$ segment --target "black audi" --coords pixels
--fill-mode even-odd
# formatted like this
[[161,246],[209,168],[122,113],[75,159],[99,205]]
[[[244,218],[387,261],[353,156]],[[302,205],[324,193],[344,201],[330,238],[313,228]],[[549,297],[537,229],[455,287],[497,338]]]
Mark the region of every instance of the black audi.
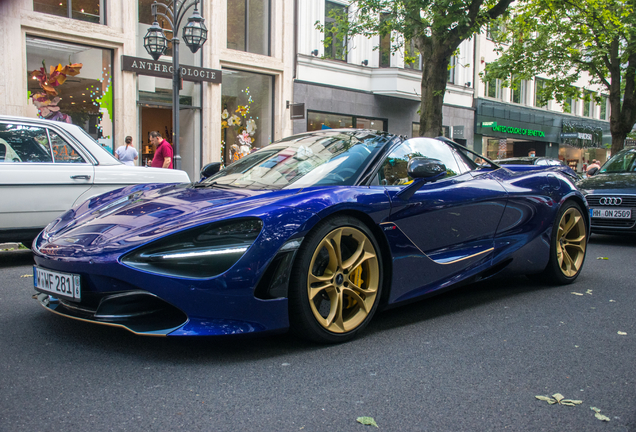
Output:
[[577,185],[586,196],[591,215],[591,229],[592,233],[613,234],[625,234],[629,233],[636,234],[636,148],[629,148],[621,151],[607,161],[595,175],[578,182]]

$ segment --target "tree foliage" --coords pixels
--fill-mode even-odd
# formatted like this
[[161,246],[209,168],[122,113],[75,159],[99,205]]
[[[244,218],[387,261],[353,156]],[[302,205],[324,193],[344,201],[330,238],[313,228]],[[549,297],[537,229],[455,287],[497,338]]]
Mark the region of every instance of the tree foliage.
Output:
[[391,51],[401,50],[404,46],[404,41],[412,41],[422,58],[421,104],[420,115],[420,136],[438,136],[442,134],[442,106],[448,78],[448,70],[451,58],[462,42],[481,30],[487,23],[505,13],[512,0],[351,0],[346,14],[330,14],[333,22],[326,26],[316,25],[325,34],[325,44],[330,44],[334,38],[347,41],[356,35],[369,36],[401,35],[392,42]]
[[499,41],[500,58],[487,66],[485,80],[500,78],[509,86],[511,76],[516,79],[529,79],[538,75],[545,75],[549,77],[538,97],[543,102],[553,97],[563,104],[568,98],[587,100],[595,99],[598,103],[602,102],[601,96],[583,88],[577,88],[572,85],[586,72],[592,77],[590,84],[600,84],[608,94],[611,108],[610,121],[613,154],[622,149],[625,138],[636,122],[636,27],[635,0],[530,0],[520,4],[511,12],[507,25],[508,30]]

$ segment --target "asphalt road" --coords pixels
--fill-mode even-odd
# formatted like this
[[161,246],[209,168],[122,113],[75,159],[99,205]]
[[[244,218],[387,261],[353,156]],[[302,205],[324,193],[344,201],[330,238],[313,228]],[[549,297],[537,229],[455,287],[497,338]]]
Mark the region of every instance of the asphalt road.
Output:
[[[377,315],[362,337],[341,346],[316,346],[285,335],[245,339],[180,339],[139,337],[122,330],[73,321],[47,312],[33,300],[30,252],[0,252],[0,431],[372,431],[376,428],[355,422],[359,416],[373,417],[382,431],[636,431],[636,239],[593,235],[591,241],[584,269],[576,284],[560,287],[543,287],[523,277],[479,284]],[[534,396],[558,394],[584,402],[577,406],[549,405]],[[591,407],[599,408],[611,421],[597,420]]]

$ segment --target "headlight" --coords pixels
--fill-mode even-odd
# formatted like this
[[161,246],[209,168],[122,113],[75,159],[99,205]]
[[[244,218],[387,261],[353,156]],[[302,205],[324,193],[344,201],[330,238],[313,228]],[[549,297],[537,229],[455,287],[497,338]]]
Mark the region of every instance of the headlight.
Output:
[[238,261],[257,238],[263,226],[261,219],[250,218],[211,224],[174,234],[144,246],[123,256],[121,261],[131,267],[153,273],[171,276],[194,278],[208,278],[216,276],[226,271]]

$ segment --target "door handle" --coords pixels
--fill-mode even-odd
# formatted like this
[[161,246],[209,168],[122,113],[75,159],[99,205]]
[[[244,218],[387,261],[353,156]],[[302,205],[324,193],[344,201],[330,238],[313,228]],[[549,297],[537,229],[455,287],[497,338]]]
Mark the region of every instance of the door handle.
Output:
[[87,175],[75,175],[70,177],[72,179],[79,179],[90,180],[91,178],[91,176]]

